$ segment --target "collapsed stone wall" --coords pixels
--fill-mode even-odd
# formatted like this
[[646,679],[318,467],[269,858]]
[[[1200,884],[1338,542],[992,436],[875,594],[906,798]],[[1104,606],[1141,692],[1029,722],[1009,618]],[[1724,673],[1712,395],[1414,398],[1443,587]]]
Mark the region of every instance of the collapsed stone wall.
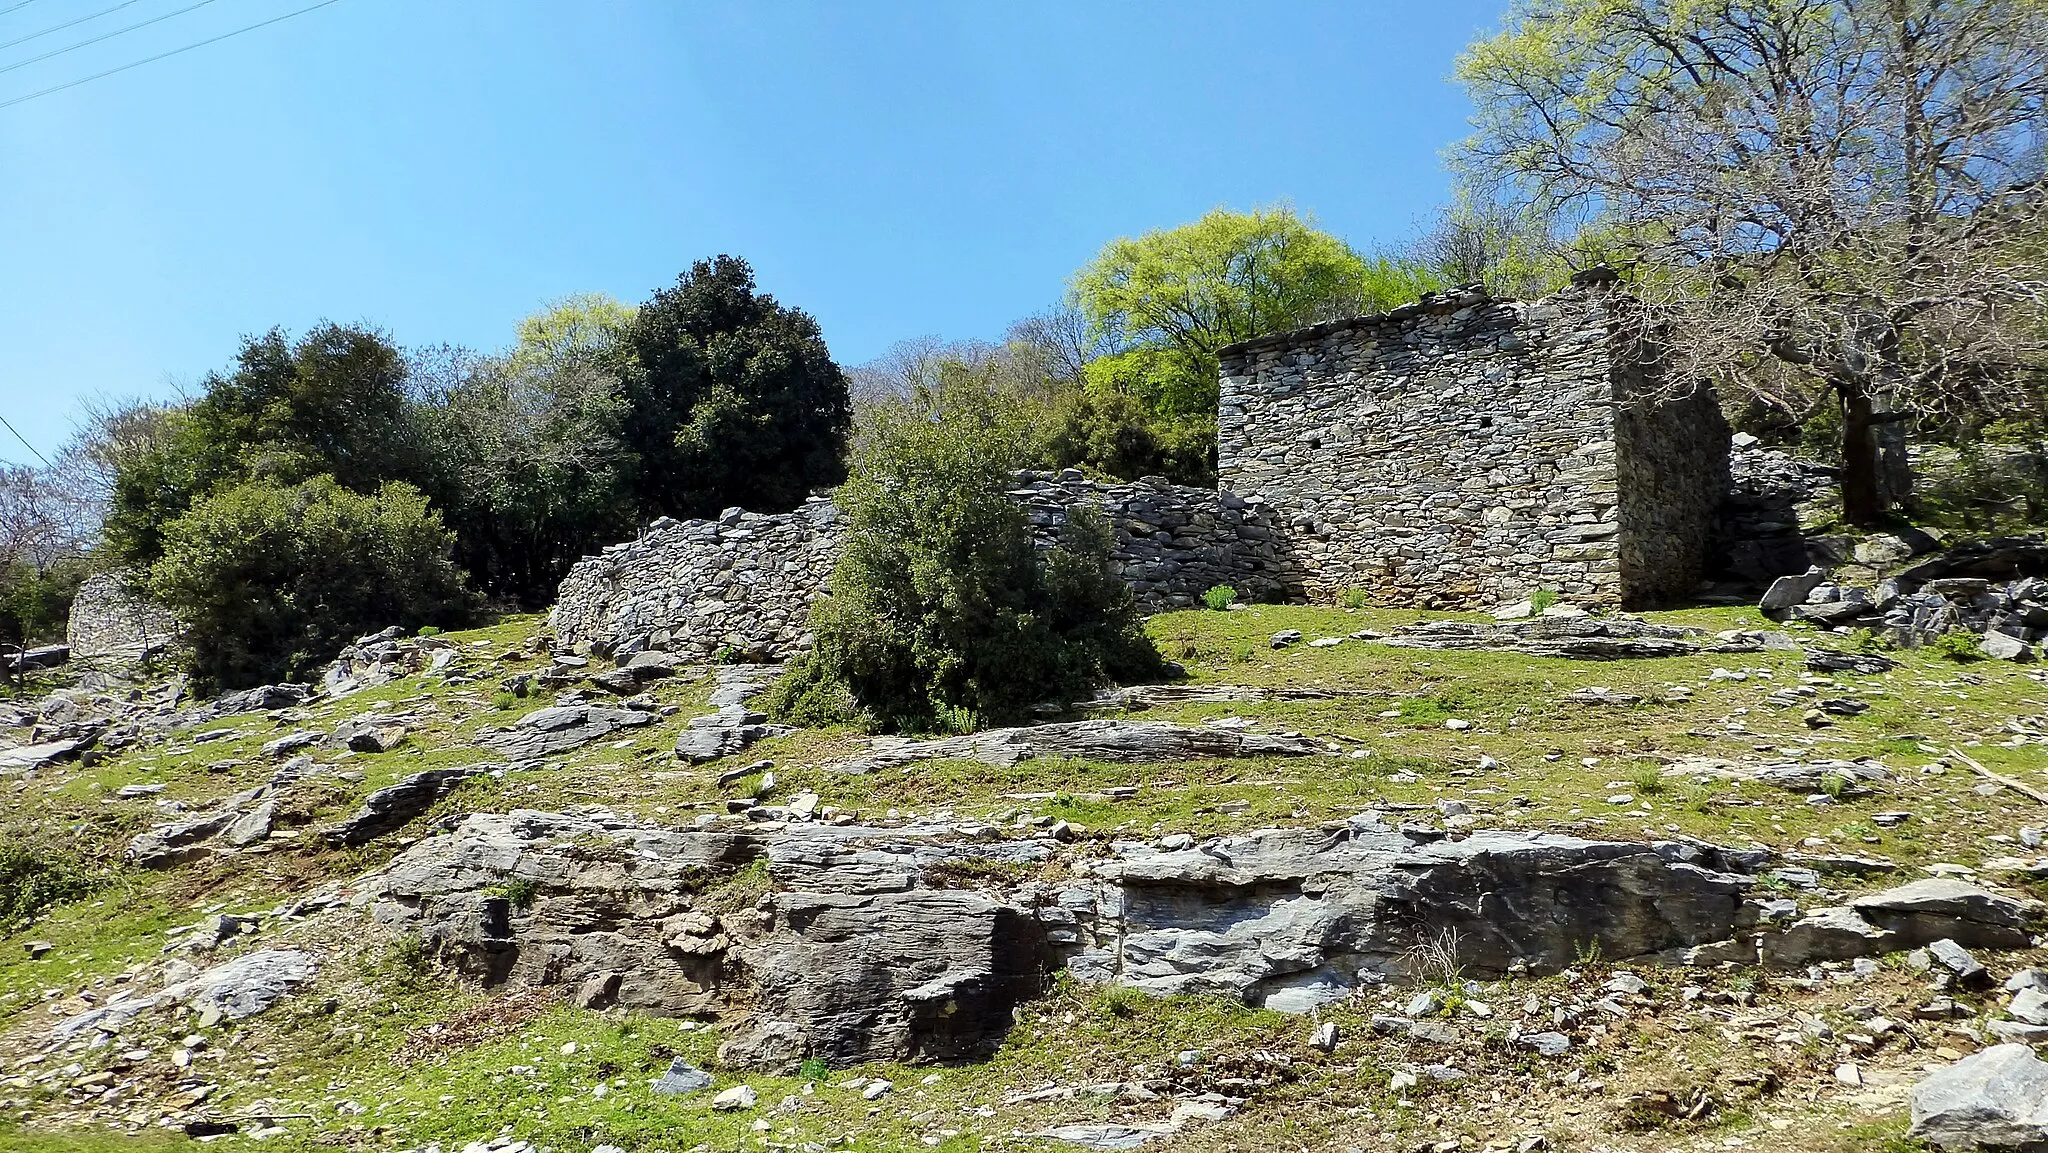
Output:
[[1656,399],[1650,356],[1616,324],[1619,295],[1590,283],[1533,303],[1496,299],[1477,288],[1431,297],[1380,316],[1359,317],[1241,343],[1222,351],[1218,473],[1223,487],[1278,509],[1292,535],[1312,597],[1354,588],[1385,604],[1483,608],[1548,588],[1580,603],[1638,605],[1690,590],[1697,581],[1712,512],[1726,486],[1726,431],[1708,394],[1671,406]]
[[133,573],[114,571],[88,577],[81,585],[72,604],[67,624],[67,639],[74,659],[96,658],[120,662],[139,660],[167,649],[174,642],[179,631],[176,619],[168,610],[142,599],[132,588]]
[[[829,498],[818,495],[788,514],[759,514],[731,508],[714,520],[657,520],[639,540],[613,546],[571,568],[550,619],[559,640],[577,650],[622,654],[653,647],[695,659],[712,659],[723,650],[754,659],[783,659],[810,647],[809,607],[825,587],[840,547],[842,523]],[[1022,506],[1035,536],[1048,547],[1058,539],[1075,508],[1098,507],[1114,529],[1113,561],[1143,607],[1153,610],[1192,605],[1211,585],[1228,584],[1250,599],[1277,600],[1300,588],[1301,574],[1289,556],[1269,507],[1226,492],[1172,485],[1154,478],[1130,484],[1099,484],[1072,469],[1059,474],[1022,472],[1009,495]]]

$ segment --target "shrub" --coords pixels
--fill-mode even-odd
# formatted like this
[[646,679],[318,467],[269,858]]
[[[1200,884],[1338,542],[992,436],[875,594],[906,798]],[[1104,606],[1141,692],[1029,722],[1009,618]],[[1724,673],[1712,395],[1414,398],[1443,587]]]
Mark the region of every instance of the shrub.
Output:
[[55,845],[41,838],[29,839],[0,833],[0,932],[10,932],[26,925],[50,907],[90,895],[106,885],[109,875],[91,865],[74,850]]
[[1344,589],[1340,595],[1340,604],[1347,609],[1362,609],[1368,607],[1370,603],[1370,597],[1367,591],[1363,589]]
[[1074,698],[1111,679],[1158,674],[1162,661],[1144,633],[1128,587],[1110,570],[1111,531],[1101,514],[1075,510],[1057,546],[1043,550],[1032,540],[1023,511],[1008,496],[1011,464],[1029,437],[1012,410],[984,390],[962,389],[909,404],[877,408],[857,437],[852,479],[835,496],[847,520],[845,544],[828,589],[813,610],[814,650],[794,672],[785,701],[823,701],[827,683],[839,685],[881,727],[913,731],[954,730],[1021,718],[1039,701]]
[[1558,602],[1559,594],[1555,589],[1541,588],[1532,593],[1529,599],[1532,611],[1536,615],[1540,615]]
[[1237,592],[1232,586],[1218,585],[1209,588],[1202,593],[1203,603],[1212,611],[1224,611],[1229,609],[1236,600]]
[[1952,661],[1963,663],[1987,659],[1981,640],[1976,634],[1965,631],[1953,631],[1939,636],[1928,647],[1936,654]]
[[432,621],[452,625],[469,616],[475,605],[450,557],[453,540],[417,490],[400,482],[383,485],[373,497],[349,491],[325,476],[291,486],[256,480],[206,496],[163,528],[164,555],[150,570],[148,584],[154,599],[175,611],[186,625],[189,667],[198,679],[213,687],[238,687],[307,674],[354,636],[394,623],[409,628]]

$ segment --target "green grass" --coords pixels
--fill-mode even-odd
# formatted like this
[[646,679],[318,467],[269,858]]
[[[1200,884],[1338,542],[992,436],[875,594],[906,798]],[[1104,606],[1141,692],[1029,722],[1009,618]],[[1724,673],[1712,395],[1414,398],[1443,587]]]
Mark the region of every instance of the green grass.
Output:
[[[865,749],[867,736],[843,725],[770,739],[742,756],[774,761],[780,797],[815,788],[824,804],[861,815],[993,822],[1019,836],[1026,818],[1066,819],[1101,840],[1313,823],[1379,806],[1466,801],[1485,827],[1561,829],[1631,839],[1684,834],[1718,842],[1977,865],[2005,849],[1985,839],[2037,816],[2012,794],[1981,795],[1967,769],[1920,774],[1938,750],[1957,745],[1993,769],[2044,785],[2039,744],[2005,744],[2007,723],[2048,713],[2043,673],[1993,661],[1959,666],[1928,650],[1895,654],[1902,667],[1879,677],[1842,676],[1821,695],[1857,695],[1873,707],[1816,731],[1762,700],[1771,689],[1801,684],[1801,653],[1767,652],[1604,663],[1406,650],[1364,641],[1272,651],[1266,638],[1289,627],[1312,639],[1474,614],[1431,614],[1350,606],[1259,606],[1160,615],[1147,628],[1196,683],[1325,687],[1355,694],[1327,700],[1171,706],[1132,715],[1195,724],[1232,716],[1335,743],[1342,755],[1132,765],[1050,757],[1005,767],[942,760],[860,777],[826,768]],[[339,942],[314,994],[224,1031],[239,1041],[220,1071],[225,1109],[263,1096],[317,1112],[269,1148],[402,1147],[439,1139],[448,1148],[501,1129],[572,1152],[609,1140],[634,1151],[757,1148],[753,1121],[768,1117],[775,1143],[852,1141],[853,1149],[971,1149],[1040,1124],[1122,1115],[1092,1098],[1010,1107],[1008,1093],[1049,1080],[1127,1077],[1185,1047],[1288,1053],[1303,1063],[1242,1118],[1177,1141],[1176,1148],[1418,1145],[1465,1132],[1479,1148],[1485,1126],[1432,1127],[1388,1098],[1387,1067],[1412,1056],[1368,1039],[1370,1002],[1333,1011],[1349,1038],[1331,1067],[1304,1050],[1305,1022],[1197,997],[1166,1001],[1063,985],[1029,1008],[992,1062],[949,1069],[861,1068],[898,1084],[879,1108],[836,1086],[848,1072],[748,1078],[765,1107],[741,1116],[709,1113],[707,1098],[658,1098],[646,1085],[675,1055],[737,1081],[716,1063],[720,1033],[632,1015],[548,1007],[475,1041],[409,1057],[428,1029],[495,1011],[497,997],[435,978],[418,941]],[[354,876],[391,858],[399,837],[343,853],[323,848],[309,830],[352,809],[369,790],[425,767],[494,759],[474,743],[480,730],[551,702],[551,693],[503,706],[498,679],[545,664],[523,648],[537,617],[455,635],[471,685],[418,675],[288,717],[234,717],[235,739],[130,751],[89,768],[20,783],[10,802],[103,860],[172,799],[193,808],[270,778],[261,743],[296,727],[327,728],[382,701],[396,710],[435,706],[397,751],[336,761],[362,780],[327,777],[297,798],[308,833],[298,841],[163,873],[114,872],[112,889],[59,903],[0,942],[0,1028],[26,1029],[48,990],[74,992],[160,959],[165,930],[213,908],[263,909],[322,880]],[[428,822],[476,811],[594,804],[684,826],[760,782],[713,783],[732,764],[680,765],[669,752],[678,726],[707,707],[707,678],[660,681],[651,690],[676,716],[500,779],[473,778],[439,803]],[[1687,758],[1776,759],[1796,752],[1806,759],[1880,757],[1901,779],[1823,807],[1778,790],[1665,769]],[[0,1148],[183,1149],[156,1138],[1,1132]],[[1777,628],[1747,608],[1698,608],[1653,617],[1709,629]],[[703,899],[722,908],[745,909],[772,886],[758,868],[716,882]],[[1036,879],[1038,871],[968,860],[945,880],[965,888]],[[1831,1128],[1798,1149],[1898,1148],[1896,1128],[1874,1130],[1862,1145]],[[1479,1082],[1419,1090],[1429,1109],[1483,1106]],[[1596,684],[1644,698],[1634,707],[1571,705],[1565,695]],[[153,799],[115,801],[114,789],[146,780],[167,786]],[[1924,817],[1884,830],[1868,818],[1887,808],[1912,808]],[[1719,1060],[1708,1029],[1689,1039],[1703,1068]],[[362,1117],[335,1113],[324,1102],[349,1098],[371,1107]],[[1745,682],[1708,680],[1716,667],[1750,671]],[[20,946],[30,939],[57,945],[39,961]]]

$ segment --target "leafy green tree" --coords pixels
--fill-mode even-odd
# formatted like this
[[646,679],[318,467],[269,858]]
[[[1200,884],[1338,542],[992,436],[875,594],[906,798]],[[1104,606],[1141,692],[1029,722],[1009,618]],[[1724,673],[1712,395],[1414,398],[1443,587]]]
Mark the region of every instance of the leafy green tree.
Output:
[[815,649],[794,668],[780,691],[781,708],[797,712],[842,690],[882,727],[909,731],[960,730],[1022,718],[1035,702],[1080,695],[1110,679],[1155,674],[1160,660],[1144,634],[1128,588],[1110,568],[1111,529],[1099,514],[1076,513],[1056,548],[1037,548],[1020,507],[1008,497],[1010,464],[1036,450],[1029,412],[999,391],[965,381],[872,410],[857,438],[851,477],[836,495],[848,522],[845,543],[826,596],[814,608]]
[[455,541],[417,489],[400,482],[385,483],[372,494],[355,493],[323,475],[293,485],[262,478],[213,492],[163,527],[164,553],[150,569],[146,583],[153,600],[174,610],[185,625],[191,672],[209,687],[230,688],[309,675],[369,625],[452,626],[464,623],[475,606],[450,555]]
[[348,488],[366,492],[389,480],[424,481],[430,466],[408,406],[406,359],[385,336],[371,329],[325,323],[293,342],[278,328],[244,341],[233,372],[208,375],[203,396],[157,423],[146,440],[122,454],[114,481],[107,527],[109,541],[123,561],[149,564],[162,552],[161,529],[209,491],[258,476],[288,484],[324,473]]
[[[1434,286],[1427,273],[1411,262],[1384,259],[1371,262],[1284,206],[1241,213],[1217,209],[1188,225],[1113,241],[1072,279],[1071,298],[1099,353],[1088,360],[1082,373],[1091,398],[1082,408],[1084,428],[1134,412],[1112,398],[1129,396],[1148,417],[1130,436],[1099,429],[1075,434],[1074,443],[1112,444],[1135,439],[1171,446],[1145,455],[1173,479],[1191,483],[1213,483],[1218,350],[1232,343],[1348,315],[1388,308],[1414,298],[1420,286]],[[1206,445],[1203,456],[1191,463],[1185,445]]]
[[517,345],[507,355],[478,359],[457,355],[438,357],[435,366],[416,365],[414,375],[427,393],[416,414],[435,465],[434,500],[457,539],[456,558],[485,593],[529,608],[550,604],[566,571],[577,559],[633,532],[635,512],[627,485],[631,462],[621,434],[625,407],[608,364],[632,311],[606,297],[575,297],[558,303],[521,322]]
[[696,263],[672,287],[655,292],[624,328],[615,362],[625,407],[622,423],[623,442],[636,457],[633,487],[642,514],[706,516],[732,504],[767,512],[795,507],[813,487],[835,484],[844,474],[841,456],[850,421],[847,378],[832,360],[814,318],[757,291],[752,269],[740,258],[724,256]]

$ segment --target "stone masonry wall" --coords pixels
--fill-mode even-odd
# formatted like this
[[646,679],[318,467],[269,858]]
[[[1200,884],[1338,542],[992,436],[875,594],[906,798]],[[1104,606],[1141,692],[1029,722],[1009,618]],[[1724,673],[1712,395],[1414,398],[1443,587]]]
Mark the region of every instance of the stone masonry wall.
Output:
[[[1289,532],[1312,598],[1357,588],[1379,603],[1445,608],[1486,608],[1547,588],[1587,605],[1641,604],[1693,587],[1712,509],[1726,483],[1713,480],[1715,452],[1725,459],[1726,427],[1700,418],[1711,397],[1672,409],[1644,399],[1649,384],[1632,349],[1618,349],[1612,293],[1592,285],[1533,302],[1497,300],[1476,289],[1430,298],[1380,316],[1343,320],[1233,346],[1222,353],[1219,472],[1223,488],[1274,506]],[[1617,407],[1641,404],[1633,416],[1618,418]]]
[[[838,552],[842,524],[829,498],[815,496],[794,512],[768,515],[729,510],[716,520],[656,521],[644,536],[577,563],[563,582],[551,620],[560,641],[580,651],[620,653],[655,647],[697,659],[711,659],[723,648],[751,658],[781,659],[807,648],[809,607],[826,582]],[[1277,600],[1300,587],[1301,575],[1285,551],[1269,508],[1231,494],[1152,481],[1111,485],[1093,484],[1071,469],[1061,474],[1020,473],[1013,491],[1043,545],[1056,540],[1072,509],[1086,504],[1101,508],[1115,529],[1114,560],[1142,606],[1151,609],[1188,606],[1212,585],[1229,584],[1251,599]]]
[[67,626],[67,639],[74,659],[93,658],[137,660],[169,648],[178,634],[177,620],[164,608],[140,599],[130,590],[130,574],[118,571],[96,574],[82,582],[71,608]]

